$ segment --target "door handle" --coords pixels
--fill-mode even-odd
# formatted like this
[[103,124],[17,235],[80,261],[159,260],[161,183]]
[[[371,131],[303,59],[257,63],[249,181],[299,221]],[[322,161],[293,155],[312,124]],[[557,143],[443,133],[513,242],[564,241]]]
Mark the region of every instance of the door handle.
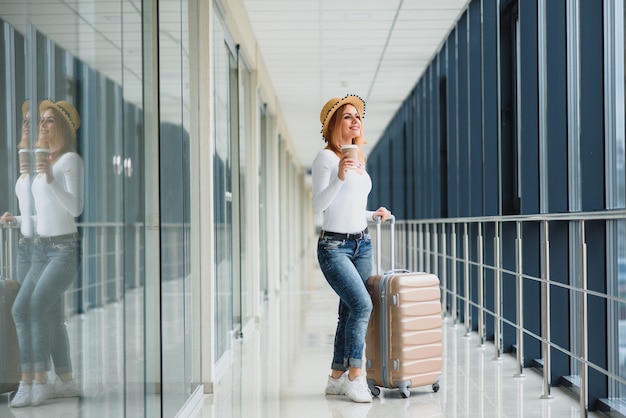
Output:
[[122,171],[122,159],[120,155],[115,155],[114,154],[112,163],[113,165],[113,170],[115,174],[116,175],[120,175]]
[[124,161],[124,168],[125,176],[127,177],[131,177],[132,175],[133,170],[132,163],[132,159],[130,158],[125,158]]

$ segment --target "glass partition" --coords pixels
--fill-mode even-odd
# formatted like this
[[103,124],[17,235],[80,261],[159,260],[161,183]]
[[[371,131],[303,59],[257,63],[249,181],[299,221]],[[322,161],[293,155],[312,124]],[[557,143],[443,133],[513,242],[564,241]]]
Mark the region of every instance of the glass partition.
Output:
[[[81,416],[133,416],[143,410],[143,380],[142,295],[141,242],[141,201],[126,202],[124,196],[142,186],[127,168],[141,153],[141,147],[136,145],[133,154],[126,154],[125,143],[141,144],[141,107],[142,71],[140,61],[125,60],[123,50],[131,45],[141,49],[141,20],[139,3],[131,7],[125,2],[77,2],[49,1],[44,4],[16,3],[0,11],[3,29],[4,68],[2,104],[10,120],[3,145],[7,175],[2,177],[3,209],[15,216],[17,227],[3,229],[6,247],[15,245],[15,260],[7,260],[5,276],[21,283],[11,310],[17,338],[3,338],[21,357],[18,364],[7,358],[0,359],[11,370],[19,369],[20,388],[0,406],[0,415],[10,407],[35,406],[49,417],[73,410],[80,411]],[[132,212],[132,223],[125,215]]]
[[[191,393],[189,226],[189,145],[188,14],[186,0],[86,0],[76,1],[50,0],[42,3],[14,2],[0,6],[0,55],[2,74],[0,81],[0,123],[4,132],[0,141],[0,214],[7,212],[0,233],[0,290],[10,289],[10,300],[0,313],[0,393],[10,394],[0,398],[0,416],[10,416],[22,406],[33,416],[121,417],[126,416],[175,416]],[[158,201],[155,219],[150,218],[150,232],[145,227],[145,210],[153,199]],[[46,294],[42,304],[31,306],[23,294]],[[157,251],[146,252],[146,236],[156,237]],[[60,272],[47,267],[51,259],[63,267]],[[20,380],[31,383],[19,391]],[[155,274],[146,275],[146,264]],[[154,79],[158,72],[158,91]],[[158,32],[158,42],[151,32]]]

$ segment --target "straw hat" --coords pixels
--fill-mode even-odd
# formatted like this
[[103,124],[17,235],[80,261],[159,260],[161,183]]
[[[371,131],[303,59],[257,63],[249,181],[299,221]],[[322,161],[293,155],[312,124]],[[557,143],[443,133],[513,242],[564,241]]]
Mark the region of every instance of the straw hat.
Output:
[[349,94],[342,98],[333,98],[327,101],[320,114],[320,121],[322,124],[322,128],[321,132],[326,141],[329,139],[328,124],[332,116],[336,111],[338,109],[345,104],[352,104],[357,110],[363,119],[365,112],[365,103],[363,99],[356,95]]
[[25,116],[28,112],[30,109],[30,101],[31,100],[27,99],[22,102],[21,111],[22,109],[22,115]]
[[71,128],[75,131],[80,127],[80,117],[77,111],[74,106],[69,103],[65,101],[52,102],[51,100],[45,99],[39,104],[39,109],[42,114],[46,109],[51,108],[55,108],[66,120]]

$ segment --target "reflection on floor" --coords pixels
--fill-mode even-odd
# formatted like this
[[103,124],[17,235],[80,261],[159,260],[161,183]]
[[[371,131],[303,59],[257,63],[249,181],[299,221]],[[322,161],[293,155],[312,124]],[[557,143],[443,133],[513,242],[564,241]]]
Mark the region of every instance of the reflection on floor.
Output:
[[[455,326],[447,318],[444,325],[444,368],[439,392],[435,393],[428,387],[412,389],[410,399],[402,399],[396,390],[385,390],[370,404],[355,404],[340,396],[327,396],[323,394],[330,361],[337,305],[337,300],[316,268],[311,281],[299,289],[284,289],[270,302],[257,327],[242,339],[233,342],[232,360],[222,378],[217,382],[214,394],[205,396],[190,414],[189,418],[309,418],[508,417],[580,417],[578,401],[556,387],[552,389],[553,399],[542,400],[542,379],[535,371],[527,370],[525,378],[515,378],[515,359],[508,355],[494,361],[494,350],[491,343],[479,348],[476,334],[465,338],[463,326]],[[39,407],[12,409],[8,407],[9,397],[5,394],[0,395],[0,418],[112,418],[145,416],[142,380],[143,345],[141,312],[133,312],[133,306],[140,306],[132,295],[127,295],[125,312],[121,304],[113,304],[70,319],[68,323],[74,366],[83,394],[81,398],[51,400]],[[164,407],[164,417],[174,416],[173,407]],[[590,412],[589,417],[601,416]]]
[[[214,394],[204,396],[203,403],[194,410],[193,418],[327,418],[492,417],[580,417],[579,401],[557,388],[552,388],[553,399],[542,399],[542,377],[532,370],[525,370],[525,377],[515,378],[515,358],[506,354],[499,360],[494,360],[494,349],[491,343],[479,348],[477,334],[464,337],[464,328],[446,319],[444,327],[444,368],[439,392],[433,393],[430,387],[412,388],[410,398],[403,400],[397,390],[385,390],[370,404],[356,404],[341,396],[324,396],[324,390],[331,357],[337,300],[318,271],[313,285],[305,291],[282,291],[278,303],[270,304],[270,310],[253,334],[234,344],[232,369],[218,383]],[[598,417],[603,415],[589,413],[588,417]]]
[[[136,370],[136,364],[143,364],[143,341],[141,332],[127,332],[130,337],[124,338],[123,303],[112,303],[103,308],[93,309],[82,315],[74,316],[68,319],[67,326],[70,343],[74,376],[79,384],[81,398],[51,399],[37,407],[9,408],[9,394],[0,394],[0,417],[35,418],[124,417],[126,401],[126,416],[141,416],[143,408],[143,385],[131,384],[125,385],[124,382],[141,382],[144,376],[133,376],[131,371]],[[139,292],[131,292],[126,295],[128,306],[138,306]],[[127,322],[127,328],[133,328],[133,324]],[[49,378],[54,379],[53,374],[49,372]],[[123,394],[127,391],[126,399]]]

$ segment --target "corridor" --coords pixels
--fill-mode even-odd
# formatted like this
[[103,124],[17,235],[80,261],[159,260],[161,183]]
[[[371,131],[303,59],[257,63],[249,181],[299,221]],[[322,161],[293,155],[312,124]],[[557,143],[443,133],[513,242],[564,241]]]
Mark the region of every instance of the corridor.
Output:
[[[527,417],[580,417],[578,399],[558,388],[552,388],[553,399],[542,399],[542,377],[533,370],[526,369],[524,378],[515,378],[515,357],[506,353],[501,360],[494,360],[495,350],[490,342],[479,348],[477,333],[466,338],[462,324],[455,326],[449,317],[444,320],[444,364],[440,391],[434,394],[429,386],[412,389],[410,399],[402,399],[396,390],[385,390],[370,404],[356,404],[341,396],[325,396],[324,391],[331,353],[337,305],[337,298],[327,285],[319,269],[313,264],[313,272],[303,291],[280,291],[278,303],[269,304],[270,309],[252,334],[236,342],[233,348],[232,366],[218,383],[214,395],[207,395],[192,414],[194,418],[339,418],[478,417],[502,418]],[[589,413],[589,417],[603,416],[596,413]]]

